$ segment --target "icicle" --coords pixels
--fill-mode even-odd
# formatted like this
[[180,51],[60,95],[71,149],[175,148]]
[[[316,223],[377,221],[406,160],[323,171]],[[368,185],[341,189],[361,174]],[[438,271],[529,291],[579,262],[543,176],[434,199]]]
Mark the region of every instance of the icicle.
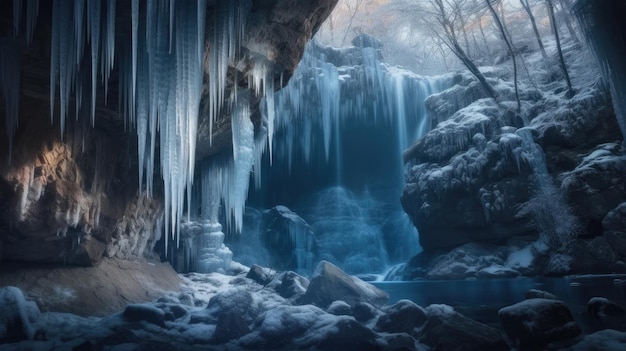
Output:
[[97,73],[99,56],[100,40],[101,14],[101,1],[88,1],[87,7],[88,9],[88,26],[90,29],[91,62],[91,103],[91,118],[92,126],[96,125],[95,124],[96,89],[97,81]]
[[169,15],[170,13],[169,24],[169,51],[170,53],[172,49],[173,39],[174,23],[175,13],[176,1],[174,0],[169,0],[170,2],[170,8]]
[[114,65],[115,53],[115,39],[116,5],[116,0],[107,0],[106,17],[106,28],[102,48],[102,53],[105,57],[102,61],[102,80],[104,81],[105,89],[105,105],[108,98],[108,83],[110,75]]
[[7,38],[2,38],[0,41],[0,96],[4,96],[5,112],[5,121],[6,131],[9,145],[9,163],[11,162],[12,156],[13,139],[18,125],[19,115],[20,81],[20,66],[21,62],[20,47],[18,42]]
[[212,138],[213,124],[221,110],[224,100],[224,94],[228,64],[233,61],[237,54],[237,50],[240,46],[243,36],[246,20],[246,14],[250,5],[247,1],[234,0],[226,2],[217,2],[215,7],[214,28],[211,39],[210,46],[209,73],[210,77],[209,84],[209,125],[210,143],[212,143]]
[[[76,44],[76,55],[75,64],[80,65],[81,60],[84,49],[84,18],[85,0],[74,0],[74,29]],[[92,29],[88,27],[88,33]]]
[[53,123],[54,110],[56,97],[56,86],[57,82],[56,78],[58,74],[59,64],[59,46],[60,38],[59,40],[60,32],[60,0],[54,0],[53,5],[52,23],[51,46],[51,51],[50,58],[51,56],[50,77],[50,123]]
[[[139,15],[139,0],[132,0],[131,6],[132,28],[131,32],[132,58],[132,68],[131,79],[132,83],[130,91],[130,105],[135,106],[136,87],[137,63],[137,55]],[[131,120],[134,120],[133,116],[134,112],[133,108],[130,109],[131,116]]]
[[225,201],[226,207],[231,212],[234,219],[236,232],[240,232],[242,227],[243,217],[252,167],[255,159],[254,150],[254,127],[250,119],[249,100],[249,96],[240,96],[232,118],[233,154],[234,163],[232,180],[233,184],[226,195]]
[[27,0],[27,10],[26,23],[27,43],[29,46],[32,42],[33,36],[37,21],[39,9],[39,0]]
[[15,37],[19,34],[20,21],[22,12],[22,0],[13,0],[13,26],[14,24],[13,31]]
[[[137,108],[136,115],[138,155],[139,183],[140,192],[143,191],[144,179],[143,177],[145,168],[146,144],[149,113],[150,97],[150,85],[149,74],[147,65],[141,64],[137,73],[137,95],[136,104]],[[143,49],[143,45],[140,45],[139,57],[143,63],[146,60],[148,55]]]
[[265,99],[267,106],[267,117],[268,127],[267,125],[268,135],[269,154],[270,166],[273,161],[273,142],[275,118],[275,97],[274,77],[273,70],[270,70],[267,74],[265,81]]
[[74,80],[76,66],[73,59],[76,48],[73,44],[73,40],[71,40],[74,36],[72,24],[74,20],[71,3],[67,1],[59,1],[54,4],[59,6],[59,30],[58,34],[59,38],[58,49],[59,55],[57,59],[59,67],[59,89],[60,111],[60,128],[61,136],[64,136],[65,126],[65,121],[67,116],[69,100],[69,96],[71,92],[71,87]]

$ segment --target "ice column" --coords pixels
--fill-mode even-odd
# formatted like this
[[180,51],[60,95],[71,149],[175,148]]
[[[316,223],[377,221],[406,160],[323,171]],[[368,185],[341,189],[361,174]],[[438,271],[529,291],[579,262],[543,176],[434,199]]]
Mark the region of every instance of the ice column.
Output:
[[196,271],[203,273],[216,272],[225,273],[229,269],[232,259],[232,253],[230,249],[223,244],[225,235],[223,234],[221,224],[207,220],[200,222],[203,229],[202,233],[195,238],[197,251],[196,262]]

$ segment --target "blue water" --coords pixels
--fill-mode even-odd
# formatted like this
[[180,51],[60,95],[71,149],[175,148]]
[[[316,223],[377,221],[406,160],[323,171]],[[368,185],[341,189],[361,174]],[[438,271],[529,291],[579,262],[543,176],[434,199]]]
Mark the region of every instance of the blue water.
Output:
[[503,307],[511,305],[523,300],[527,291],[531,289],[537,289],[546,291],[555,295],[566,303],[585,332],[589,333],[601,329],[601,325],[587,314],[587,302],[593,297],[604,297],[617,303],[622,306],[626,306],[626,275],[607,275],[605,276],[577,276],[562,278],[527,278],[439,281],[417,281],[403,282],[381,281],[371,283],[387,292],[390,297],[389,303],[391,304],[401,299],[408,299],[423,307],[433,304],[446,304],[452,306],[457,311],[477,321],[494,326],[499,327],[498,310]]

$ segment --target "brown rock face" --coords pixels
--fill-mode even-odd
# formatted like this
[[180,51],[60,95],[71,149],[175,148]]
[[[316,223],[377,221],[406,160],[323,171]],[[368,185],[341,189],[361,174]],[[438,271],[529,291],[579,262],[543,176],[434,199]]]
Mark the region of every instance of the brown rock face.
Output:
[[[39,16],[33,41],[29,46],[22,42],[19,121],[10,161],[8,144],[5,138],[0,144],[0,259],[13,261],[52,262],[94,266],[103,256],[125,258],[150,255],[160,235],[156,230],[156,224],[163,212],[160,177],[156,174],[155,195],[150,199],[138,192],[137,142],[134,129],[125,127],[118,113],[117,66],[112,72],[107,105],[103,100],[104,92],[98,91],[99,100],[96,106],[96,126],[91,128],[87,117],[74,121],[73,113],[69,114],[65,134],[62,138],[57,121],[50,123],[50,54],[51,2],[41,2]],[[334,7],[337,0],[298,1],[292,0],[264,0],[253,2],[248,15],[245,35],[240,51],[239,61],[232,63],[228,70],[226,94],[231,90],[248,88],[248,73],[259,61],[273,70],[275,81],[286,84],[302,55],[305,45]],[[226,111],[222,113],[213,129],[213,143],[209,142],[208,116],[200,113],[196,159],[202,159],[231,146],[230,117]],[[0,37],[10,36],[12,29],[12,2],[3,2],[0,6],[0,18],[5,25],[0,27]],[[116,24],[118,36],[129,32],[130,10],[118,7]],[[251,106],[257,125],[261,122],[258,107],[261,96],[254,96]],[[205,70],[201,108],[208,103],[208,74]],[[207,30],[211,29],[215,4],[209,0],[207,11]],[[5,119],[5,100],[0,98],[0,119]],[[0,123],[0,134],[7,135],[4,123]]]

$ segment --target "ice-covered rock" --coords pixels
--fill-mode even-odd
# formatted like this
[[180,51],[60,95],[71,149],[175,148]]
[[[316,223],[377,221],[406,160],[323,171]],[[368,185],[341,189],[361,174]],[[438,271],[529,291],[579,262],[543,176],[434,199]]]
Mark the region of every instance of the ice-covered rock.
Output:
[[359,302],[367,302],[373,305],[378,306],[382,305],[387,302],[389,296],[383,291],[372,285],[352,276],[348,275],[332,264],[326,261],[321,261],[316,268],[306,292],[302,297],[299,302],[304,304],[309,303],[325,308],[335,301],[339,300],[344,301],[352,306]]
[[499,309],[500,320],[512,345],[519,350],[531,350],[552,347],[564,347],[569,346],[580,340],[582,333],[581,329],[567,306],[560,300],[536,298],[525,300],[514,305]]
[[598,327],[598,329],[613,329],[622,331],[626,331],[626,309],[613,301],[602,297],[592,297],[587,304],[587,312],[592,317],[594,322]]
[[547,299],[558,300],[558,298],[554,295],[546,291],[535,289],[531,289],[525,294],[525,298],[527,299],[531,299],[538,298]]
[[267,285],[276,276],[276,272],[268,268],[265,268],[255,264],[251,267],[246,275],[246,277],[251,279],[262,285]]
[[510,348],[502,336],[499,330],[475,321],[466,317],[461,314],[454,311],[452,307],[445,305],[430,305],[425,309],[428,316],[428,320],[420,330],[419,335],[420,342],[430,347],[432,351],[457,350],[471,350],[475,351],[484,350],[510,350]]
[[376,330],[392,333],[396,333],[405,332],[410,333],[414,329],[422,326],[427,321],[428,317],[425,310],[410,300],[400,300],[393,305],[387,308],[385,314],[381,315],[376,324]]
[[36,331],[34,326],[37,320],[40,316],[40,311],[36,304],[32,301],[26,300],[21,290],[15,287],[9,286],[0,288],[0,343],[6,343],[17,342],[23,340],[33,340],[35,336]]
[[316,247],[314,235],[308,223],[300,216],[286,207],[280,205],[263,212],[264,229],[261,233],[261,242],[268,248],[268,252],[270,256],[270,266],[282,270],[291,270],[303,272],[309,272],[312,270],[313,258],[316,252]]
[[149,304],[128,304],[122,314],[125,319],[129,321],[135,321],[137,322],[144,321],[161,326],[165,326],[164,322],[165,320],[165,312],[161,309]]
[[278,275],[269,285],[274,287],[277,293],[284,298],[296,300],[304,295],[310,283],[308,279],[295,273],[296,272],[288,271]]

